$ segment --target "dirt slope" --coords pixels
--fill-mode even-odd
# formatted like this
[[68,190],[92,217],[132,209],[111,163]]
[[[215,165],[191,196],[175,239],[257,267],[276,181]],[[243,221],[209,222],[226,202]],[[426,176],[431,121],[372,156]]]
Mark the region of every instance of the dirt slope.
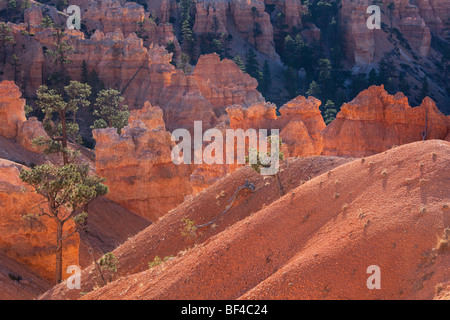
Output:
[[[181,256],[186,253],[188,248],[200,245],[215,235],[222,232],[234,224],[267,206],[280,197],[279,192],[273,177],[264,177],[256,173],[247,166],[218,181],[211,187],[193,197],[188,197],[184,203],[134,237],[130,239],[113,252],[119,260],[118,271],[114,278],[122,277],[143,271],[148,269],[148,262],[153,261],[156,255],[162,258],[169,256]],[[310,179],[351,160],[337,157],[312,157],[308,158],[289,159],[288,164],[284,163],[280,171],[280,178],[286,191],[290,190]],[[99,286],[98,276],[92,265],[82,272],[82,289],[69,291],[64,284],[53,288],[40,298],[45,299],[76,299],[80,297],[80,292],[89,292],[94,288]],[[242,191],[237,195],[236,200],[230,210],[216,221],[213,225],[198,229],[195,237],[186,237],[181,234],[184,226],[181,220],[186,218],[198,225],[203,224],[212,220],[223,212],[238,187],[244,184],[246,179],[255,184],[256,192]]]
[[[450,223],[448,204],[450,199],[450,143],[438,140],[408,144],[362,160],[358,159],[308,181],[269,206],[246,217],[186,253],[157,267],[118,280],[86,295],[82,299],[234,299],[238,298],[289,299],[381,299],[434,298],[438,287],[449,281],[449,249],[439,251],[434,248]],[[367,275],[366,270],[371,264],[381,267],[382,290],[368,290],[366,286]]]
[[28,270],[27,268],[2,254],[0,254],[0,300],[28,300],[33,299],[47,290],[52,286],[49,283]]
[[92,263],[92,258],[88,251],[88,247],[93,249],[95,257],[98,258],[104,254],[113,250],[133,236],[150,225],[148,220],[129,211],[117,204],[103,197],[94,200],[89,205],[88,212],[89,212],[87,228],[84,232],[80,232],[80,264],[82,268],[86,267]]

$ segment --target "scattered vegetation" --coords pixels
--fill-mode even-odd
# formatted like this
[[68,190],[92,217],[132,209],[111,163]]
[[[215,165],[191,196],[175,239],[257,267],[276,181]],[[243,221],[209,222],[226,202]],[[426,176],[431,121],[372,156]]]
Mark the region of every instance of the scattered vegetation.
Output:
[[112,252],[108,252],[110,253],[106,253],[99,261],[99,264],[102,269],[113,273],[117,272],[117,266],[118,260]]
[[[249,151],[249,156],[246,156],[246,163],[250,162],[250,155],[256,155],[256,163],[250,164],[251,168],[257,173],[261,173],[261,168],[270,168],[273,163],[263,164],[261,161],[261,159],[269,157],[270,158],[273,139],[278,140],[279,145],[278,146],[278,157],[277,161],[281,161],[284,159],[284,155],[281,151],[282,143],[282,139],[278,136],[268,136],[267,139],[267,150],[266,155],[257,150],[251,149]],[[283,196],[285,193],[284,187],[281,181],[279,174],[279,170],[273,175],[276,181],[280,196]]]
[[[118,260],[112,252],[111,252],[104,254],[97,264],[96,260],[95,262],[96,268],[102,281],[104,285],[106,285],[106,281],[104,276],[103,271],[107,271],[109,274],[109,282],[113,282],[112,281],[113,274],[117,272],[117,268]],[[91,248],[89,248],[89,251],[93,258],[93,252]]]
[[426,184],[428,180],[423,178],[422,177],[419,181],[419,185],[423,186],[424,185]]
[[443,235],[438,241],[436,249],[441,253],[448,251],[450,247],[449,243],[450,241],[449,237],[450,233],[450,228],[446,228]]
[[172,256],[166,256],[166,257],[162,259],[158,256],[156,256],[153,261],[152,261],[148,263],[150,269],[151,268],[155,267],[167,261],[172,258],[174,257]]
[[197,229],[195,225],[195,222],[187,218],[181,219],[184,226],[181,232],[182,236],[188,238],[197,236],[196,235],[196,231]]

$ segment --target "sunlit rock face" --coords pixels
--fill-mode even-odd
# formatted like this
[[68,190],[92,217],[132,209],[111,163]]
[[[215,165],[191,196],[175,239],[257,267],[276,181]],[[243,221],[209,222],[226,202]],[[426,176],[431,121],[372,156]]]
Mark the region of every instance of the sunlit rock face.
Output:
[[409,105],[408,100],[402,93],[398,93],[394,96],[389,94],[384,90],[384,86],[372,86],[368,89],[363,91],[352,101],[343,105],[335,120],[322,131],[324,142],[324,155],[364,156],[379,153],[396,146],[424,139],[445,139],[448,134],[448,118],[438,110],[433,100],[425,98],[420,106],[413,108]]
[[[43,216],[38,219],[33,219],[32,215],[41,214],[40,208],[46,210],[46,205],[43,197],[37,195],[19,179],[19,173],[24,167],[16,163],[0,159],[0,251],[14,260],[27,266],[31,270],[42,277],[54,281],[55,267],[56,229],[56,224],[49,216]],[[78,265],[79,236],[76,234],[64,241],[63,248],[63,270],[72,265]],[[71,234],[74,230],[73,221],[69,220],[64,226],[63,235]],[[63,272],[64,279],[68,275]]]
[[115,128],[94,130],[94,137],[96,141],[96,162],[97,174],[107,179],[106,183],[109,187],[110,191],[107,197],[127,209],[152,221],[156,220],[181,203],[186,195],[192,192],[189,182],[189,175],[186,166],[173,164],[171,156],[171,135],[165,129],[162,110],[158,107],[154,107],[147,103],[142,109],[131,112],[129,125],[122,129],[120,136]]

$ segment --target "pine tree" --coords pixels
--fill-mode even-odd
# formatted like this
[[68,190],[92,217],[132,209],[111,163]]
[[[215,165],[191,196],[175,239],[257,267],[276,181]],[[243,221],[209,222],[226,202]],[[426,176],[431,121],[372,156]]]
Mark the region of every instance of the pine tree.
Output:
[[76,211],[83,210],[88,203],[98,196],[102,196],[108,193],[108,187],[103,184],[104,179],[89,173],[89,165],[71,163],[60,167],[52,164],[46,164],[35,167],[31,169],[23,169],[20,174],[20,179],[31,187],[33,191],[42,196],[45,200],[46,206],[39,205],[39,209],[38,217],[47,216],[55,222],[57,227],[56,236],[56,252],[55,275],[55,284],[61,283],[62,278],[63,252],[63,242],[75,234],[78,230],[70,234],[63,235],[64,224],[71,219],[77,221]]
[[[34,139],[33,144],[45,147],[44,153],[58,153],[63,157],[62,165],[52,164],[46,164],[27,169],[23,169],[20,174],[20,179],[46,200],[35,207],[38,213],[33,215],[39,218],[46,215],[56,223],[56,244],[55,281],[57,285],[62,279],[63,251],[63,242],[80,230],[77,221],[80,221],[78,212],[85,209],[88,203],[97,197],[107,194],[108,188],[103,184],[104,179],[90,173],[89,165],[74,160],[79,156],[79,152],[69,151],[68,144],[69,138],[78,132],[78,126],[76,122],[76,113],[80,107],[86,107],[90,104],[87,98],[90,94],[90,86],[73,81],[64,88],[64,93],[60,93],[43,85],[37,90],[37,105],[45,115],[44,122],[44,127],[48,136]],[[76,227],[74,233],[63,235],[64,226],[71,218],[75,222]],[[83,217],[87,217],[87,213],[82,213]]]
[[2,22],[1,24],[0,22],[0,45],[2,53],[3,60],[2,60],[4,65],[5,64],[7,59],[7,48],[9,45],[13,45],[15,44],[15,40],[13,35],[12,30],[8,25]]
[[49,138],[40,137],[34,140],[35,144],[44,147],[44,153],[49,154],[54,153],[58,153],[62,154],[63,165],[69,164],[76,155],[69,150],[68,145],[70,139],[74,142],[81,142],[78,135],[79,127],[76,121],[76,115],[79,108],[84,108],[90,105],[88,98],[91,93],[91,89],[89,85],[75,81],[71,81],[69,85],[65,87],[63,94],[54,89],[50,89],[44,85],[37,90],[37,105],[45,115],[43,122],[44,128]]
[[213,16],[213,21],[211,27],[211,29],[213,33],[214,37],[217,37],[217,35],[220,25],[219,26],[219,21],[216,15]]
[[246,73],[246,68],[244,62],[240,56],[238,55],[236,55],[233,60],[241,70],[245,73]]
[[369,73],[368,80],[368,84],[369,86],[374,85],[379,85],[379,76],[375,68],[373,68]]
[[310,84],[308,91],[305,93],[309,96],[312,96],[317,98],[320,97],[321,93],[321,91],[319,85],[314,81],[313,80]]
[[262,81],[261,88],[264,95],[267,95],[268,92],[271,85],[272,85],[272,81],[270,69],[269,64],[267,60],[265,60],[262,73]]
[[337,110],[333,101],[329,100],[328,99],[324,107],[324,116],[323,116],[325,123],[326,124],[328,125],[330,123],[335,119],[337,114]]
[[326,85],[326,81],[328,81],[331,77],[331,73],[332,69],[330,61],[327,59],[320,59],[318,62],[318,70],[319,72],[318,77],[320,82],[321,80],[322,84],[322,89],[324,89],[325,91]]
[[190,19],[186,19],[182,24],[182,42],[185,48],[189,53],[190,54],[190,58],[192,59],[194,46],[195,43],[194,36],[190,22]]
[[110,128],[117,128],[118,133],[120,134],[122,128],[128,124],[128,119],[130,114],[128,110],[128,106],[121,103],[125,100],[121,96],[119,91],[113,89],[109,89],[100,91],[97,97],[95,105],[94,115],[100,118],[94,122],[93,129]]
[[194,34],[192,30],[192,23],[191,14],[192,0],[180,0],[179,5],[180,11],[180,22],[181,26],[182,42],[184,49],[188,52],[191,59],[193,59],[194,48],[195,44],[195,39]]
[[81,82],[84,83],[88,83],[89,81],[89,73],[86,61],[84,60],[83,60],[81,68]]
[[40,25],[44,28],[54,28],[55,26],[55,25],[52,19],[47,15],[45,16],[44,16]]
[[180,62],[178,63],[177,68],[183,70],[184,73],[187,74],[191,73],[193,70],[193,68],[190,63],[190,58],[187,54],[183,53],[182,53],[180,57]]
[[67,42],[62,40],[62,39],[64,35],[64,31],[62,29],[58,29],[54,34],[57,38],[57,42],[55,44],[55,50],[48,50],[47,52],[52,58],[55,65],[60,66],[60,71],[62,74],[64,67],[64,65],[72,63],[71,62],[70,58],[69,60],[69,55],[73,53],[73,47],[68,44]]
[[247,73],[251,76],[257,79],[259,77],[260,67],[258,62],[257,57],[253,49],[250,49],[247,55],[246,60],[245,68]]
[[257,40],[257,38],[263,34],[261,25],[257,22],[254,23],[253,31],[254,43],[256,49],[258,44],[256,40]]
[[395,8],[395,4],[394,2],[390,2],[387,6],[387,8],[389,11],[390,27],[392,30],[393,16],[393,12]]

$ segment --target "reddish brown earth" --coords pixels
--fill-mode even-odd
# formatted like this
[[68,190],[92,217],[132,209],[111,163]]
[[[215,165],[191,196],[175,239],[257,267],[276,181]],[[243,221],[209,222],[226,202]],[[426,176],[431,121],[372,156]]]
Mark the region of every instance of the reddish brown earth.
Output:
[[[180,232],[180,224],[167,223],[186,217],[189,203],[197,219],[202,206],[212,206],[202,196],[214,197],[221,182],[202,193],[121,246],[116,252],[124,262],[118,269],[124,268],[128,275],[86,295],[83,299],[233,299],[240,298],[261,299],[308,299],[389,299],[434,298],[438,287],[444,287],[450,276],[448,267],[449,261],[448,249],[440,251],[435,248],[450,222],[448,206],[450,179],[448,168],[450,161],[450,142],[434,140],[408,144],[368,158],[354,160],[313,178],[290,191],[282,198],[265,206],[254,207],[251,211],[238,206],[240,214],[248,213],[224,227],[222,222],[217,223],[218,232],[188,251],[179,254],[159,267],[147,270],[145,265],[153,255],[176,255],[180,247],[163,250],[156,249],[169,240],[171,245],[170,234]],[[381,269],[381,290],[368,290],[366,268],[371,265],[378,265]],[[64,292],[64,286],[58,286],[40,298],[75,298],[77,294]],[[229,176],[224,181],[243,173],[249,168],[244,168]],[[154,252],[142,260],[141,250]],[[140,241],[145,236],[147,246]],[[257,194],[245,199],[253,200]],[[164,224],[166,232],[160,229]]]
[[[265,178],[255,172],[248,167],[243,167],[226,177],[222,178],[209,188],[188,199],[178,207],[118,248],[114,252],[119,261],[119,266],[116,278],[128,276],[148,269],[148,262],[153,261],[156,255],[162,258],[168,256],[182,256],[191,248],[210,241],[213,236],[222,232],[234,224],[257,212],[279,198],[279,192],[273,177]],[[280,177],[285,189],[289,190],[314,177],[349,161],[348,159],[329,157],[315,157],[300,159],[289,159],[288,169],[284,163]],[[98,277],[94,270],[93,265],[83,271],[82,289],[69,291],[64,284],[53,288],[41,298],[45,299],[76,299],[80,297],[79,292],[89,292],[100,284]],[[181,220],[187,218],[199,225],[210,221],[222,213],[238,187],[244,184],[246,179],[256,184],[256,190],[253,194],[248,191],[241,191],[231,209],[211,226],[199,229],[195,238],[185,237],[181,235],[184,225]]]
[[88,209],[88,223],[86,229],[80,233],[80,247],[79,260],[80,266],[84,268],[91,264],[93,260],[88,251],[89,247],[93,249],[94,254],[97,259],[104,254],[111,251],[148,226],[151,223],[146,219],[129,211],[117,204],[105,198],[101,197],[96,199],[89,204]]
[[1,286],[0,295],[0,300],[30,300],[35,298],[40,294],[48,290],[51,286],[48,282],[29,270],[25,266],[2,254],[0,254],[0,282]]

